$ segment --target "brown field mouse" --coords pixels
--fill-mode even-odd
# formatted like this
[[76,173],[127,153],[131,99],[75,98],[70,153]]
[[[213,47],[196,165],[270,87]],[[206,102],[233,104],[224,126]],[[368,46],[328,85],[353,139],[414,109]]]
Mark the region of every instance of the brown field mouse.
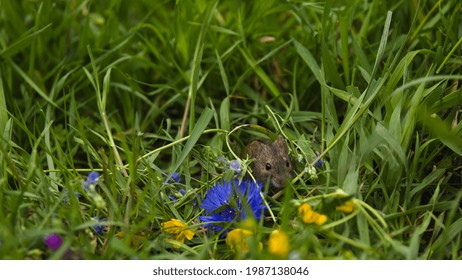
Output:
[[252,174],[260,183],[265,184],[269,177],[271,186],[275,188],[282,188],[292,176],[292,171],[293,169],[291,160],[288,151],[288,147],[287,143],[283,137],[279,136],[273,143],[262,140],[256,140],[247,145],[246,149],[249,156],[254,160],[252,164]]

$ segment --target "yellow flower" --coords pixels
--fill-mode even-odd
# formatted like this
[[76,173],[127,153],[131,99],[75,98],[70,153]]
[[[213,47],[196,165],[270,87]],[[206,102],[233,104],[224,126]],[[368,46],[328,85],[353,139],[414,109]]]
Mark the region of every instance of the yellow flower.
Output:
[[289,250],[289,239],[286,233],[281,230],[274,230],[270,235],[268,243],[268,249],[271,254],[284,258],[287,257]]
[[298,212],[301,217],[303,222],[306,223],[314,223],[318,225],[320,225],[324,224],[327,220],[328,219],[326,215],[321,214],[312,210],[311,205],[307,203],[303,203],[298,209]]
[[[250,237],[254,235],[252,231],[250,230],[238,228],[230,231],[227,235],[226,239],[226,243],[230,248],[233,252],[247,253],[249,250],[249,241]],[[261,250],[263,245],[260,241],[259,245],[259,249]]]
[[356,204],[354,203],[352,199],[349,200],[345,202],[345,203],[341,205],[336,207],[336,209],[345,213],[349,213],[353,212],[356,208]]
[[[164,231],[175,236],[175,240],[181,243],[185,243],[184,242],[185,237],[186,239],[191,240],[195,234],[192,230],[188,229],[188,225],[176,219],[172,218],[170,221],[162,223],[161,225],[163,230]],[[172,244],[174,248],[178,248],[181,246],[177,244]]]

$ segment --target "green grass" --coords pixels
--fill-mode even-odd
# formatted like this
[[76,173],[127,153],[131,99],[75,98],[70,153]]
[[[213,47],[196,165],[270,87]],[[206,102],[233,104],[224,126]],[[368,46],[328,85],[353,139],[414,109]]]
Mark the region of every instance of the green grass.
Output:
[[[47,1],[3,1],[0,6],[0,259],[61,259],[68,253],[86,259],[257,259],[278,258],[268,252],[268,239],[273,229],[281,229],[289,236],[290,252],[287,258],[314,259],[461,259],[462,253],[462,123],[460,119],[462,99],[462,21],[460,1],[225,1]],[[243,150],[246,143],[266,135],[282,134],[288,141],[297,174],[290,185],[276,197],[264,196],[269,207],[264,220],[255,225],[249,254],[234,254],[218,234],[207,233],[198,218],[204,211],[197,205],[215,183],[234,175],[224,169],[218,157],[242,160],[243,176],[250,171]],[[166,240],[171,236],[160,228],[171,217],[187,223],[196,236],[177,249]],[[307,201],[317,210],[328,216],[328,221],[320,226],[301,224],[296,207]],[[44,237],[54,232],[63,237],[63,244],[57,252],[46,248]],[[83,183],[91,170],[101,174],[94,194],[84,190]],[[348,215],[335,210],[345,196],[355,202],[356,210]],[[106,218],[107,231],[99,235],[92,228],[98,223],[91,217]],[[175,204],[168,196],[182,189],[186,192]],[[168,183],[173,171],[181,176],[180,183]],[[318,152],[323,161],[323,166],[312,169]]]

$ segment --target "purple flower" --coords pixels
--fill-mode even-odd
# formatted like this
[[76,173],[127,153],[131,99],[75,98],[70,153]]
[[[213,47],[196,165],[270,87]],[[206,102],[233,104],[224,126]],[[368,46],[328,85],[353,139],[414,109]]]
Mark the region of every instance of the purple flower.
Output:
[[61,236],[55,233],[52,233],[45,237],[44,242],[47,246],[50,249],[54,251],[58,250],[61,246],[63,242]]

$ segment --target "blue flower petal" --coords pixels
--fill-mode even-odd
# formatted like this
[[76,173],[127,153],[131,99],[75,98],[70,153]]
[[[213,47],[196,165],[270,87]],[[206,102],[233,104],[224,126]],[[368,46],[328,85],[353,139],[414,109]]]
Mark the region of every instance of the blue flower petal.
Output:
[[[324,160],[320,159],[314,164],[314,167],[321,167],[323,165],[323,161]],[[319,155],[321,154],[317,153],[317,157],[319,157]]]
[[[97,224],[93,226],[94,231],[99,235],[102,235],[103,233],[107,228],[107,225]],[[100,219],[96,216],[92,218],[98,222],[102,222],[107,221],[107,218],[104,218]]]
[[174,182],[179,183],[181,181],[181,177],[180,176],[177,172],[174,172],[171,174],[171,178]]
[[86,182],[90,184],[96,184],[97,181],[99,177],[99,173],[95,171],[91,171],[93,172],[90,172],[87,178]]
[[208,191],[200,207],[205,210],[205,215],[199,217],[200,221],[204,223],[204,228],[211,228],[213,231],[218,232],[229,226],[228,223],[245,220],[249,215],[257,219],[261,219],[263,211],[266,209],[263,199],[260,193],[263,186],[250,180],[238,181],[236,178],[235,180],[218,183]]
[[84,183],[83,187],[87,190],[88,190],[90,185],[96,185],[99,177],[99,173],[95,171],[93,171],[89,173],[85,182]]
[[219,208],[224,205],[228,204],[230,202],[231,196],[233,190],[230,182],[221,182],[223,183],[218,183],[211,189],[210,189],[205,198],[200,206],[202,208],[205,210],[206,214],[208,214]]

